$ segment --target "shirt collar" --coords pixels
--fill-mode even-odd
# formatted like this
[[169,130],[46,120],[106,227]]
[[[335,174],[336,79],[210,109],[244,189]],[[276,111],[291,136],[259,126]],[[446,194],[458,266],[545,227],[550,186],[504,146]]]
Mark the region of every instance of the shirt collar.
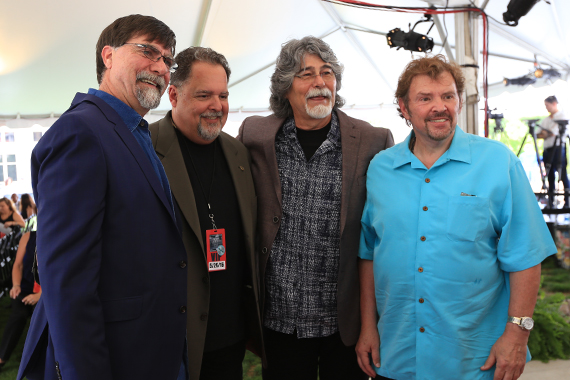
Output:
[[[471,154],[469,141],[471,136],[456,126],[452,142],[449,148],[436,162],[433,166],[438,166],[450,160],[460,161],[470,164],[471,162]],[[392,168],[396,168],[406,164],[411,163],[413,168],[420,167],[424,167],[416,156],[409,150],[409,144],[412,137],[415,136],[413,129],[404,142],[395,146],[396,152]]]
[[[327,135],[327,139],[335,146],[340,146],[340,137],[341,137],[339,124],[338,117],[335,112],[332,112],[331,117],[331,126],[330,130]],[[297,137],[296,126],[295,122],[294,117],[289,117],[285,122],[282,128],[283,133],[285,137],[296,139]]]
[[[106,92],[91,88],[88,90],[88,94],[96,96],[103,100],[117,112],[130,131],[133,132],[137,127],[143,118],[136,111],[120,100],[112,95]],[[143,124],[146,125],[146,122]]]

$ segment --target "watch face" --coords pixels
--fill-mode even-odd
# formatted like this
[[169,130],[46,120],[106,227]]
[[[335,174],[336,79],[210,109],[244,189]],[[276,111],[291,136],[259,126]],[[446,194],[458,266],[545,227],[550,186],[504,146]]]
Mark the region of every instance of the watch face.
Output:
[[527,330],[531,330],[533,328],[534,324],[534,322],[532,318],[524,318],[521,323],[521,326]]

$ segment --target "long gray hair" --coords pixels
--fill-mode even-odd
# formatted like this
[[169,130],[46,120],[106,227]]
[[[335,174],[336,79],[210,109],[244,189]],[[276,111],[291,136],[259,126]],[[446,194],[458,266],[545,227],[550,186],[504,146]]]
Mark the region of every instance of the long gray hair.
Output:
[[302,68],[304,64],[304,58],[306,54],[312,54],[318,56],[323,61],[332,66],[336,79],[335,109],[344,106],[345,100],[337,94],[341,87],[343,66],[339,61],[329,45],[322,40],[312,36],[308,36],[299,40],[293,39],[282,45],[281,51],[276,63],[276,68],[271,78],[271,86],[270,107],[276,116],[280,118],[293,117],[293,111],[289,102],[286,96],[293,82],[295,76]]

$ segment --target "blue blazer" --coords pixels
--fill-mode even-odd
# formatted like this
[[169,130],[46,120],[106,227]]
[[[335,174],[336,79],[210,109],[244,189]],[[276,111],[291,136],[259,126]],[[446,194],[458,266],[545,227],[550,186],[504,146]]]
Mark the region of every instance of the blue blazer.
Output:
[[95,96],[78,93],[71,106],[39,141],[32,154],[32,183],[38,207],[37,243],[39,271],[43,293],[32,318],[17,379],[79,379],[83,380],[176,379],[182,360],[186,329],[186,254],[176,221],[159,179],[145,153],[118,114],[105,102]]

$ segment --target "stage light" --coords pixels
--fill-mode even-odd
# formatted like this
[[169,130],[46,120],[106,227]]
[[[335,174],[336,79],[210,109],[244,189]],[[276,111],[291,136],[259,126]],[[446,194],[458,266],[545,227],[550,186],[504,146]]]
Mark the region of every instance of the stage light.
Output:
[[521,17],[526,15],[539,0],[511,0],[507,7],[507,11],[503,15],[503,19],[506,24],[510,26],[517,26],[518,22]]
[[405,50],[421,52],[428,52],[432,50],[434,45],[433,39],[424,35],[417,33],[412,30],[408,32],[405,32],[398,28],[393,28],[387,35],[387,42],[390,47],[391,48],[395,47],[400,48],[404,48]]
[[561,77],[561,73],[554,69],[544,69],[543,72],[543,78],[548,79],[552,79]]
[[518,85],[522,86],[526,85],[533,84],[536,82],[536,78],[533,76],[521,76],[521,77],[509,79],[510,78],[504,78],[503,82],[505,86],[514,85]]

